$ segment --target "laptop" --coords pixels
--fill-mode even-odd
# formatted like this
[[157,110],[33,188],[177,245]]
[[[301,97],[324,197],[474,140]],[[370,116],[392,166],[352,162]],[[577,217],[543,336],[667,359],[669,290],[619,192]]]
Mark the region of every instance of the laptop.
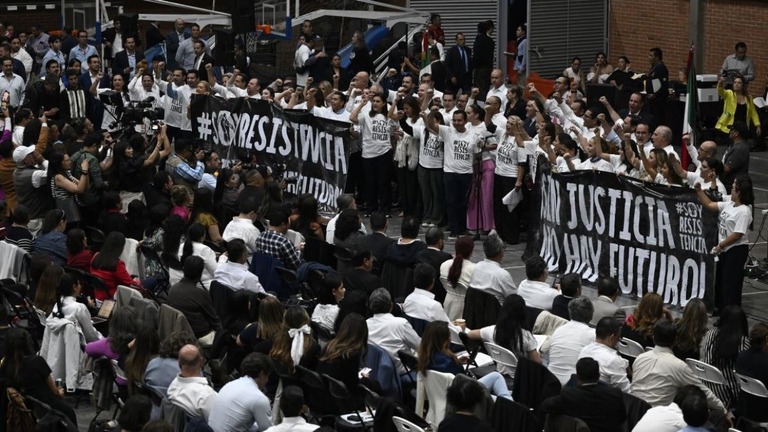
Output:
[[92,324],[99,324],[108,321],[110,317],[116,302],[113,300],[104,300],[102,303],[96,317],[92,317]]

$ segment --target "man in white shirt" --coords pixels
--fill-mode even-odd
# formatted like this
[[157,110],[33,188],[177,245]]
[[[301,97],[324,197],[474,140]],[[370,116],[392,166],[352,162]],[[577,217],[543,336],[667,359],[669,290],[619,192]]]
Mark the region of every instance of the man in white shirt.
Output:
[[294,64],[296,75],[296,82],[297,86],[306,86],[307,80],[309,76],[309,71],[307,63],[313,50],[314,41],[310,36],[310,40],[307,40],[299,46],[295,52],[294,59]]
[[239,367],[240,378],[231,381],[222,387],[212,407],[208,421],[208,426],[216,432],[247,431],[245,430],[264,432],[272,426],[272,413],[269,399],[261,390],[265,388],[273,369],[270,358],[266,355],[259,353],[251,353],[244,358]]
[[400,374],[406,373],[396,353],[401,350],[409,351],[415,355],[421,343],[421,339],[405,318],[395,317],[391,314],[392,306],[391,294],[384,288],[378,288],[370,294],[368,306],[369,312],[374,315],[366,320],[369,334],[369,342],[378,346],[389,353],[397,367]]
[[179,351],[178,357],[180,373],[171,383],[168,388],[168,398],[174,404],[181,407],[191,416],[202,418],[207,422],[217,396],[216,391],[209,385],[207,379],[202,375],[203,358],[197,346],[188,344],[182,347]]
[[637,124],[635,131],[635,139],[639,148],[642,147],[646,154],[647,154],[653,149],[654,145],[651,140],[650,127],[648,123],[642,121]]
[[590,328],[588,324],[592,317],[593,309],[591,301],[585,297],[579,297],[572,300],[568,305],[568,310],[571,318],[569,322],[556,329],[552,335],[541,347],[542,354],[548,357],[548,369],[557,377],[561,384],[565,385],[576,371],[575,365],[582,349],[595,340],[595,329]]
[[249,254],[251,254],[256,251],[256,241],[260,234],[259,229],[254,226],[254,222],[257,217],[258,203],[252,198],[246,198],[239,201],[238,205],[240,210],[240,214],[232,219],[227,225],[221,237],[227,242],[237,239],[243,240],[247,249]]
[[0,96],[7,90],[9,93],[9,107],[14,111],[20,107],[24,100],[25,86],[24,80],[18,75],[13,72],[13,63],[10,57],[2,58],[2,74],[0,77]]
[[456,103],[456,97],[455,93],[451,90],[446,90],[443,94],[442,99],[442,103],[443,107],[438,110],[438,111],[442,116],[444,120],[452,117],[453,113],[458,110]]
[[260,283],[259,278],[248,270],[247,263],[248,254],[247,249],[243,240],[235,238],[227,242],[227,261],[219,263],[214,274],[214,280],[222,284],[235,291],[238,291],[243,289],[255,293],[265,293],[264,289]]
[[492,233],[483,241],[483,248],[486,259],[476,264],[470,283],[470,287],[494,295],[502,304],[508,295],[517,293],[515,281],[509,272],[501,267],[500,263],[502,262],[505,252],[505,245],[498,235]]
[[[346,95],[339,91],[335,91],[331,94],[329,106],[325,107],[319,107],[315,106],[315,101],[314,97],[309,97],[307,101],[307,109],[311,111],[315,116],[325,118],[341,121],[349,122],[350,113],[345,108],[348,99]],[[313,96],[317,89],[313,88],[309,90],[310,96]]]
[[488,92],[485,98],[486,103],[490,97],[494,96],[498,97],[502,104],[501,105],[502,107],[506,105],[508,101],[507,96],[507,89],[504,82],[503,73],[502,69],[494,69],[491,73],[491,87]]
[[[226,97],[230,98],[234,98],[238,97],[254,99],[261,99],[260,93],[261,89],[258,78],[252,78],[246,82],[246,76],[235,68],[234,72],[227,81],[225,90],[227,91]],[[215,90],[222,86],[216,85]]]
[[701,381],[685,363],[674,355],[671,348],[675,343],[677,328],[670,320],[663,319],[655,324],[653,335],[655,347],[650,351],[640,354],[633,363],[633,380],[631,386],[631,394],[644,400],[654,407],[670,404],[678,390],[687,385],[695,385],[704,391],[710,408],[713,413],[725,414],[726,410],[722,403]]
[[428,117],[427,126],[431,132],[439,135],[444,144],[444,188],[446,195],[446,204],[448,211],[450,233],[449,237],[456,237],[467,232],[466,224],[467,204],[467,198],[472,179],[474,155],[480,151],[478,145],[480,138],[476,133],[471,131],[466,127],[467,121],[467,114],[463,111],[455,111],[452,118],[452,127],[441,125],[432,117]]
[[673,153],[677,160],[681,160],[679,156],[674,149],[671,143],[673,136],[672,132],[670,128],[666,126],[658,126],[654,131],[652,135],[651,140],[653,143],[653,147],[663,149],[669,155]]
[[[334,216],[328,223],[326,227],[326,242],[330,244],[334,244],[335,231],[337,222],[340,214],[343,210],[350,209],[357,209],[356,201],[353,194],[349,194],[345,193],[338,196],[336,202],[339,213]],[[361,224],[360,233],[367,234],[364,224]]]
[[554,298],[561,294],[559,290],[552,287],[546,283],[548,275],[548,271],[546,263],[540,256],[536,255],[528,259],[525,264],[526,270],[526,279],[519,284],[517,293],[525,300],[526,306],[550,311]]
[[24,64],[25,72],[29,78],[34,62],[33,58],[29,54],[22,46],[19,36],[12,36],[10,41],[11,51],[10,56],[20,61]]
[[681,408],[684,400],[690,396],[697,395],[704,398],[706,397],[698,387],[693,385],[686,385],[677,392],[672,403],[665,406],[659,406],[650,408],[636,424],[631,432],[677,432],[685,428],[687,424],[684,418]]
[[600,371],[600,380],[619,389],[623,392],[628,393],[630,388],[630,383],[627,376],[627,371],[629,366],[628,361],[620,356],[616,350],[615,347],[621,337],[621,323],[611,317],[604,317],[599,321],[595,330],[595,341],[585,346],[579,353],[578,358],[590,357],[598,362]]
[[434,286],[435,276],[434,268],[428,264],[420,263],[415,267],[413,275],[414,291],[406,297],[403,306],[403,312],[407,315],[413,318],[424,320],[428,322],[437,321],[451,322],[441,304],[435,300],[435,295],[431,292]]
[[308,407],[305,405],[303,392],[300,387],[292,385],[284,388],[279,400],[280,407],[283,417],[282,422],[278,425],[273,426],[266,431],[269,432],[310,432],[320,428],[320,425],[308,423],[302,415],[308,412]]

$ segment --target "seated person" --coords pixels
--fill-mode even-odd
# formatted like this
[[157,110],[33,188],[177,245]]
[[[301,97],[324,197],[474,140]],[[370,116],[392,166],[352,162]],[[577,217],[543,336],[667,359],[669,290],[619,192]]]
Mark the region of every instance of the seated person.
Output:
[[161,341],[158,355],[151,359],[148,363],[144,373],[144,384],[152,388],[164,396],[167,396],[167,388],[180,372],[179,361],[178,363],[179,351],[186,345],[197,345],[197,340],[190,335],[179,331],[175,331],[166,339]]
[[435,284],[435,271],[433,267],[426,263],[422,263],[415,266],[413,279],[414,283],[414,291],[406,297],[403,306],[403,312],[410,317],[427,321],[428,322],[436,321],[451,322],[441,304],[435,300],[435,296],[432,291]]
[[[747,351],[740,353],[737,359],[735,369],[737,373],[758,379],[765,385],[768,385],[768,324],[759,322],[753,325],[749,333],[750,347]],[[756,396],[742,391],[739,396],[737,412],[753,421],[763,422],[768,421],[768,399]]]
[[259,280],[258,276],[250,272],[247,265],[248,251],[244,241],[240,239],[232,239],[227,244],[227,261],[219,263],[213,275],[213,279],[233,290],[237,291],[242,289],[256,293],[266,293]]
[[29,211],[24,205],[18,205],[12,212],[10,220],[10,225],[6,228],[4,240],[8,243],[15,245],[31,253],[32,252],[33,236],[27,226],[30,220]]
[[[485,259],[476,264],[470,280],[469,287],[480,290],[486,293],[494,295],[499,301],[499,303],[503,303],[505,298],[512,294],[517,294],[515,282],[511,274],[500,266],[505,254],[505,244],[498,235],[489,235],[483,242],[483,250],[485,255]],[[551,307],[551,299],[549,305]]]
[[524,298],[526,306],[544,310],[550,310],[554,300],[560,293],[557,289],[552,287],[546,283],[548,272],[546,263],[540,256],[536,255],[528,259],[525,264],[526,270],[526,279],[522,281],[518,287],[518,294]]
[[594,341],[596,336],[595,329],[588,326],[592,316],[593,310],[591,301],[585,297],[580,297],[570,302],[568,307],[571,320],[567,323],[557,328],[542,346],[540,351],[549,358],[548,368],[560,381],[563,386],[571,379],[571,375],[576,371],[574,366],[582,349]]
[[613,432],[621,430],[621,426],[626,418],[626,411],[622,392],[618,389],[599,381],[600,374],[598,362],[589,357],[578,360],[575,366],[577,387],[564,387],[560,395],[544,400],[541,406],[542,412],[564,414],[581,419],[588,425],[590,432]]
[[54,264],[62,265],[66,265],[67,257],[67,250],[66,245],[67,237],[64,233],[67,223],[65,211],[58,209],[52,209],[46,213],[42,223],[40,234],[35,240],[33,244],[33,250],[35,255],[42,253],[46,254],[50,257]]
[[401,238],[390,245],[387,250],[384,260],[386,262],[392,262],[402,266],[412,267],[417,261],[416,255],[427,247],[425,243],[418,239],[419,231],[420,227],[418,219],[414,217],[405,217],[402,223],[401,232]]
[[[59,282],[57,302],[52,312],[52,316],[59,318],[64,318],[77,323],[85,338],[86,342],[92,342],[103,338],[102,334],[94,328],[88,308],[85,304],[79,303],[77,299],[80,297],[82,288],[80,283],[75,277],[70,274],[63,274]],[[89,304],[95,306],[92,300],[88,299]]]
[[222,329],[221,322],[214,308],[209,293],[201,286],[201,278],[205,265],[203,259],[195,254],[186,258],[183,265],[183,278],[169,290],[167,304],[183,313],[186,317],[195,335],[203,346],[212,344],[216,332]]
[[393,316],[391,312],[393,305],[389,291],[384,288],[378,288],[371,293],[369,300],[369,310],[373,317],[366,319],[370,343],[377,345],[389,353],[397,366],[400,374],[406,373],[398,357],[397,352],[403,350],[414,354],[418,349],[421,341],[418,335],[405,318]]
[[295,271],[304,262],[299,251],[286,236],[289,218],[288,212],[280,208],[270,209],[270,211],[267,216],[269,223],[268,229],[260,234],[256,241],[255,247],[257,251],[271,256],[280,261],[284,267]]
[[130,286],[135,285],[139,286],[142,284],[138,280],[133,278],[127,271],[125,263],[120,259],[126,242],[125,236],[121,232],[114,231],[107,234],[104,244],[98,253],[95,254],[91,264],[90,273],[104,281],[108,292],[97,290],[93,292],[97,300],[104,300],[110,298],[114,298],[118,285]]
[[345,288],[350,291],[355,290],[361,290],[365,292],[367,297],[375,288],[383,286],[379,277],[372,273],[374,261],[371,251],[367,250],[359,250],[354,253],[351,260],[353,268],[341,274]]
[[270,427],[266,432],[311,432],[321,427],[319,425],[309,423],[301,416],[309,410],[304,401],[304,395],[302,389],[296,386],[286,386],[280,398],[280,407],[283,417],[282,422],[278,425]]
[[178,360],[180,371],[179,375],[172,381],[168,388],[168,399],[174,404],[184,409],[189,416],[201,418],[207,423],[218,394],[208,383],[202,372],[204,358],[196,345],[185,345],[179,352]]
[[476,408],[487,397],[481,385],[477,381],[469,379],[454,380],[448,389],[446,395],[448,404],[455,408],[455,413],[447,414],[438,427],[438,432],[492,432],[496,430],[484,420],[477,417],[473,413]]
[[[262,392],[273,369],[269,356],[258,353],[251,353],[244,358],[239,367],[240,378],[230,381],[222,387],[212,406],[208,420],[208,424],[214,431],[264,431],[272,427],[270,399]],[[300,424],[297,420],[290,421],[288,418],[284,418],[284,424]],[[300,414],[289,410],[289,414],[284,415],[292,418]],[[284,388],[281,400],[286,397],[286,393],[291,387]],[[288,430],[310,430],[297,428]],[[292,392],[288,392],[290,401]]]
[[328,272],[323,279],[320,290],[317,294],[319,304],[314,309],[312,315],[311,320],[332,333],[334,329],[334,325],[339,312],[339,308],[338,304],[344,297],[346,291],[344,285],[337,275]]
[[568,305],[572,299],[581,296],[581,276],[575,273],[570,273],[563,276],[560,280],[560,285],[559,287],[562,293],[554,298],[552,305],[551,313],[569,321]]
[[67,240],[66,244],[68,252],[67,262],[66,266],[87,272],[90,272],[90,265],[94,255],[92,251],[88,247],[86,234],[82,229],[74,228],[69,231],[67,235]]

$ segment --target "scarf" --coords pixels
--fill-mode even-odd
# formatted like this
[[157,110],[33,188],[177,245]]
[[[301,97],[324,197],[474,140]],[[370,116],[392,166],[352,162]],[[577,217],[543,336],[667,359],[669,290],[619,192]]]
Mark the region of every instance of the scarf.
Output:
[[294,366],[299,365],[301,358],[303,354],[304,346],[304,334],[311,334],[311,330],[308,325],[304,325],[297,329],[293,328],[289,329],[288,333],[290,338],[292,339],[291,350],[291,357],[293,361]]

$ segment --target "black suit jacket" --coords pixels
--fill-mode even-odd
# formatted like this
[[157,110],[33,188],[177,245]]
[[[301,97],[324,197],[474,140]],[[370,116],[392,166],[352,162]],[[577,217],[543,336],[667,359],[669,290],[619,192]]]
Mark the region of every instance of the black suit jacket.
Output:
[[342,274],[342,279],[344,286],[347,290],[360,290],[369,294],[375,289],[383,286],[381,279],[370,272],[358,268],[354,268]]
[[467,59],[468,68],[466,68],[459,51],[460,47],[457,45],[452,46],[446,54],[445,65],[447,69],[447,79],[455,77],[460,81],[467,75],[471,76],[471,72],[473,68],[472,53],[472,49],[466,46],[464,48]]
[[[129,74],[124,73],[125,68],[129,67],[129,63],[127,51],[123,50],[116,54],[112,63],[112,74],[121,74],[125,81],[126,89],[128,84],[130,76],[130,72]],[[138,50],[135,51],[136,63],[137,63],[145,58],[144,53]]]
[[150,24],[146,32],[146,44],[145,48],[148,49],[164,41],[165,39],[156,25]]
[[417,253],[416,258],[418,263],[424,263],[430,265],[435,271],[435,281],[432,292],[435,294],[435,300],[442,303],[445,298],[446,292],[439,279],[440,267],[443,262],[453,258],[451,254],[441,251],[431,249],[426,249]]
[[377,270],[376,274],[379,274],[383,265],[389,246],[395,242],[396,240],[383,234],[374,232],[365,236],[358,241],[358,246],[363,250],[370,250],[374,258],[377,260],[373,267]]
[[431,64],[431,73],[434,84],[435,89],[439,91],[444,92],[448,81],[448,71],[446,66],[443,61],[436,61]]
[[561,394],[547,399],[542,402],[541,408],[542,412],[564,414],[582,419],[589,427],[591,432],[613,432],[621,430],[621,426],[626,418],[626,410],[623,398],[622,392],[618,389],[601,382],[595,384],[563,388]]
[[213,66],[214,62],[214,58],[210,55],[204,52],[203,58],[198,69],[197,69],[200,80],[208,81],[208,73],[205,65],[211,63]]
[[567,297],[561,294],[554,298],[552,304],[551,313],[564,319],[570,320],[568,305],[573,298]]

